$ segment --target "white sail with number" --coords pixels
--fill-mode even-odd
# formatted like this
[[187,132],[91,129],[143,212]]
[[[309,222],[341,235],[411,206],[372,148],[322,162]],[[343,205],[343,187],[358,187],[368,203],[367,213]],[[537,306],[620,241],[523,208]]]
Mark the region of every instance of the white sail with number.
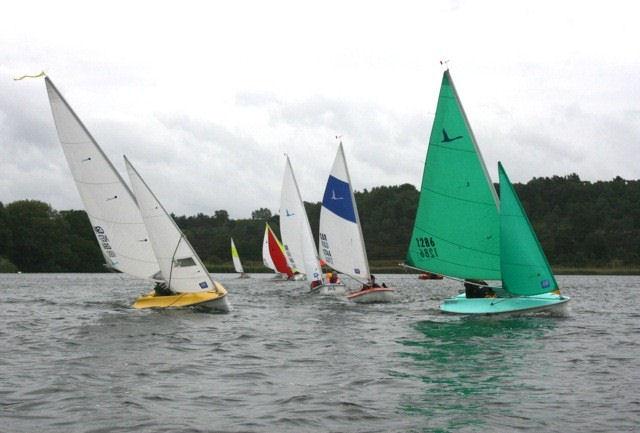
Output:
[[59,140],[102,253],[107,261],[107,266],[130,275],[146,279],[159,278],[159,265],[154,255],[144,223],[142,219],[132,192],[84,125],[49,78],[45,77],[45,84]]

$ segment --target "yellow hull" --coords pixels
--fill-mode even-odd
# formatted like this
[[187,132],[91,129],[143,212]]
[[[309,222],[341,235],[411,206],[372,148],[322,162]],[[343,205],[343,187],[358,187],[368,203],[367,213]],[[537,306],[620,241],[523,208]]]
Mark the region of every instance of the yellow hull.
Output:
[[226,298],[227,293],[223,286],[215,281],[216,290],[191,293],[178,293],[174,295],[159,296],[152,292],[140,297],[134,302],[133,307],[137,309],[152,308],[175,308],[196,306],[216,310],[227,312],[230,308]]

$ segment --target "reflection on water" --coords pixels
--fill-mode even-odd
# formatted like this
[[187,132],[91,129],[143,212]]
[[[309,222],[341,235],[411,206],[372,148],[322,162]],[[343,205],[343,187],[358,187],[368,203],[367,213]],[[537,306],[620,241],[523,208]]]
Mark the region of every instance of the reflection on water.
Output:
[[517,386],[518,377],[528,368],[527,355],[530,351],[544,350],[544,336],[558,324],[553,318],[530,317],[526,318],[489,319],[483,318],[457,318],[451,321],[420,321],[414,327],[420,338],[399,340],[399,344],[411,350],[400,351],[400,357],[411,360],[413,373],[408,375],[422,383],[423,390],[418,399],[402,402],[401,410],[409,414],[424,416],[429,427],[423,431],[460,431],[469,428],[473,431],[486,422],[487,412],[511,412],[500,404],[505,388]]

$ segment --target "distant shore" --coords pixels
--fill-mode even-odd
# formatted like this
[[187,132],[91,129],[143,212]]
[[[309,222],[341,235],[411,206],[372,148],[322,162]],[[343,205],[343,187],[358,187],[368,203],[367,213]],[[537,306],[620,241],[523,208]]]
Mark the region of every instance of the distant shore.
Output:
[[[590,266],[580,267],[558,266],[552,266],[554,274],[559,275],[640,275],[640,267],[626,266],[607,267],[603,266]],[[371,261],[370,267],[372,273],[387,274],[419,274],[420,272],[398,266],[403,260],[387,260],[385,261]],[[206,264],[208,270],[213,273],[231,273],[235,272],[231,263],[226,264]],[[248,262],[243,264],[245,271],[249,273],[268,273],[272,272],[264,267],[261,263]]]
[[[571,267],[567,266],[552,266],[555,275],[640,275],[640,267],[626,266],[614,266],[610,267],[600,266]],[[406,268],[400,266],[401,260],[386,260],[384,261],[372,261],[370,265],[372,274],[418,274],[422,272]],[[235,273],[232,263],[220,263],[216,264],[208,263],[204,263],[210,273]],[[246,273],[264,273],[266,274],[274,272],[265,267],[261,262],[247,262],[242,264]],[[0,273],[17,273],[16,268],[4,269],[0,266]],[[329,270],[325,268],[325,272]]]

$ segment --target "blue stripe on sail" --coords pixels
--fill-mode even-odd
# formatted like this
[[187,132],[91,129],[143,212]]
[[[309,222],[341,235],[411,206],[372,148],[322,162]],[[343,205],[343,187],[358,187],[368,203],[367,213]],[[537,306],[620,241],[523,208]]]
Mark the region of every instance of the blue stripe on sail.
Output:
[[323,206],[338,216],[354,223],[356,222],[355,212],[351,197],[349,184],[338,179],[330,175],[327,184],[322,202]]

